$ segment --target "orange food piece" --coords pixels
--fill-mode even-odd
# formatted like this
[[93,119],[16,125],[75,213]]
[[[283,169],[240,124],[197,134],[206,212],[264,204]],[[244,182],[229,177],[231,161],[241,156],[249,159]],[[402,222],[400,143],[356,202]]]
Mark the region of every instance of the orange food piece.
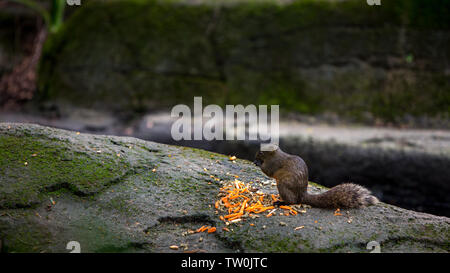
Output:
[[234,195],[234,196],[227,198],[230,200],[231,200],[241,197],[247,200],[249,200],[249,198],[243,195]]
[[245,211],[252,212],[256,212],[257,209],[261,207],[263,207],[257,204],[253,204],[255,205],[252,205],[246,208]]
[[279,207],[286,210],[290,210],[288,211],[290,212],[288,213],[285,213],[285,215],[290,215],[288,214],[291,213],[290,214],[295,215],[297,215],[297,211],[295,211],[292,207],[288,206],[281,206]]
[[240,219],[241,217],[241,215],[237,215],[237,216],[232,217],[227,220],[232,221],[237,219]]
[[277,201],[277,199],[274,194],[271,194],[271,197],[273,201]]
[[225,219],[232,218],[237,216],[241,216],[243,214],[239,213],[234,213],[232,214],[231,214],[224,216]]
[[195,231],[197,232],[202,232],[208,228],[207,226],[204,226],[200,227],[200,228]]
[[245,207],[247,203],[247,199],[246,201],[245,199],[240,209],[239,213],[243,214]]
[[210,233],[212,233],[216,231],[216,227],[211,227],[209,228],[208,228],[207,232]]
[[260,208],[256,211],[254,212],[256,213],[260,213],[270,209],[273,209],[274,207],[275,206],[270,206],[268,207],[264,207]]

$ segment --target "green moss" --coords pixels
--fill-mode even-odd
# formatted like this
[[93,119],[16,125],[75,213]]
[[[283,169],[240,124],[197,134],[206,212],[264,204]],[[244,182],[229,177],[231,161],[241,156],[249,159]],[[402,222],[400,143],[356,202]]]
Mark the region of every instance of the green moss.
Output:
[[39,203],[42,193],[50,192],[54,194],[64,189],[79,195],[88,195],[98,192],[124,174],[128,165],[120,159],[107,154],[97,155],[98,160],[90,156],[88,152],[73,152],[68,149],[69,144],[54,140],[43,140],[28,136],[8,136],[2,135],[0,139],[0,207],[17,207],[28,206]]
[[13,232],[6,232],[9,228],[6,224],[3,228],[0,222],[0,230],[2,230],[2,235],[6,235],[2,239],[7,241],[9,245],[5,246],[4,251],[8,253],[15,253],[34,252],[38,253],[42,251],[47,247],[52,244],[51,239],[50,232],[41,226],[37,225],[33,229],[29,229],[25,224],[25,222],[28,222],[30,217],[24,217],[25,219],[22,225],[17,225]]
[[309,181],[308,184],[321,189],[328,189],[328,188],[319,184],[312,182]]
[[288,236],[284,236],[275,234],[273,234],[264,238],[264,240],[260,240],[259,238],[254,240],[250,236],[242,241],[246,248],[256,250],[254,251],[269,252],[279,252],[288,253],[309,252],[311,251],[310,244],[309,240],[303,240],[297,237],[293,238]]
[[132,200],[128,194],[118,194],[110,199],[105,203],[99,206],[100,208],[108,210],[114,210],[130,217],[138,215],[143,212],[131,202]]

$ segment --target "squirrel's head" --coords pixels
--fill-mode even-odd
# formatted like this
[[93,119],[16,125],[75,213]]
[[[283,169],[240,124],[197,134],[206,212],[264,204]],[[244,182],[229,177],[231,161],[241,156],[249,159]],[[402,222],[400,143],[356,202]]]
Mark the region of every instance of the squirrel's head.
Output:
[[272,159],[276,158],[276,155],[280,153],[281,150],[280,150],[278,146],[277,146],[273,148],[273,149],[265,151],[258,151],[255,156],[254,164],[261,168],[261,169],[266,175],[271,176],[273,171],[269,171],[274,167],[273,161],[275,161]]
[[265,161],[266,161],[272,157],[276,151],[258,151],[255,156],[255,159],[253,163],[258,166],[261,167]]

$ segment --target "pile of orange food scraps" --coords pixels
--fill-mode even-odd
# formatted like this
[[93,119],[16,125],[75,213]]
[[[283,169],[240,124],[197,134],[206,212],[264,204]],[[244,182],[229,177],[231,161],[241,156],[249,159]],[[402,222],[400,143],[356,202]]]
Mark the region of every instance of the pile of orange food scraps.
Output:
[[[252,218],[259,217],[259,213],[268,212],[265,217],[271,217],[277,209],[273,206],[273,202],[278,201],[278,195],[270,194],[265,194],[250,185],[236,179],[232,181],[225,182],[218,195],[219,199],[215,203],[215,207],[218,212],[225,212],[225,215],[221,215],[218,217],[227,224],[234,223],[241,221],[248,217]],[[285,210],[284,215],[297,215],[297,210],[291,206],[280,206],[279,209]]]

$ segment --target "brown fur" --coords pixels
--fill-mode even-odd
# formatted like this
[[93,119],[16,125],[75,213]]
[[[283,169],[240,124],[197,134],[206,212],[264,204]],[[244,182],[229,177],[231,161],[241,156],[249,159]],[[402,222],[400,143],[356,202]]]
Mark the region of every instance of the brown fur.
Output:
[[308,180],[308,171],[306,163],[300,157],[283,152],[280,148],[276,147],[274,151],[262,151],[258,152],[255,159],[255,163],[259,166],[264,173],[270,177],[275,178],[277,182],[277,188],[284,203],[291,204],[308,204],[314,207],[327,208],[357,208],[372,205],[378,203],[378,199],[372,195],[369,190],[361,186],[351,183],[340,184],[321,194],[310,194],[307,192]]

